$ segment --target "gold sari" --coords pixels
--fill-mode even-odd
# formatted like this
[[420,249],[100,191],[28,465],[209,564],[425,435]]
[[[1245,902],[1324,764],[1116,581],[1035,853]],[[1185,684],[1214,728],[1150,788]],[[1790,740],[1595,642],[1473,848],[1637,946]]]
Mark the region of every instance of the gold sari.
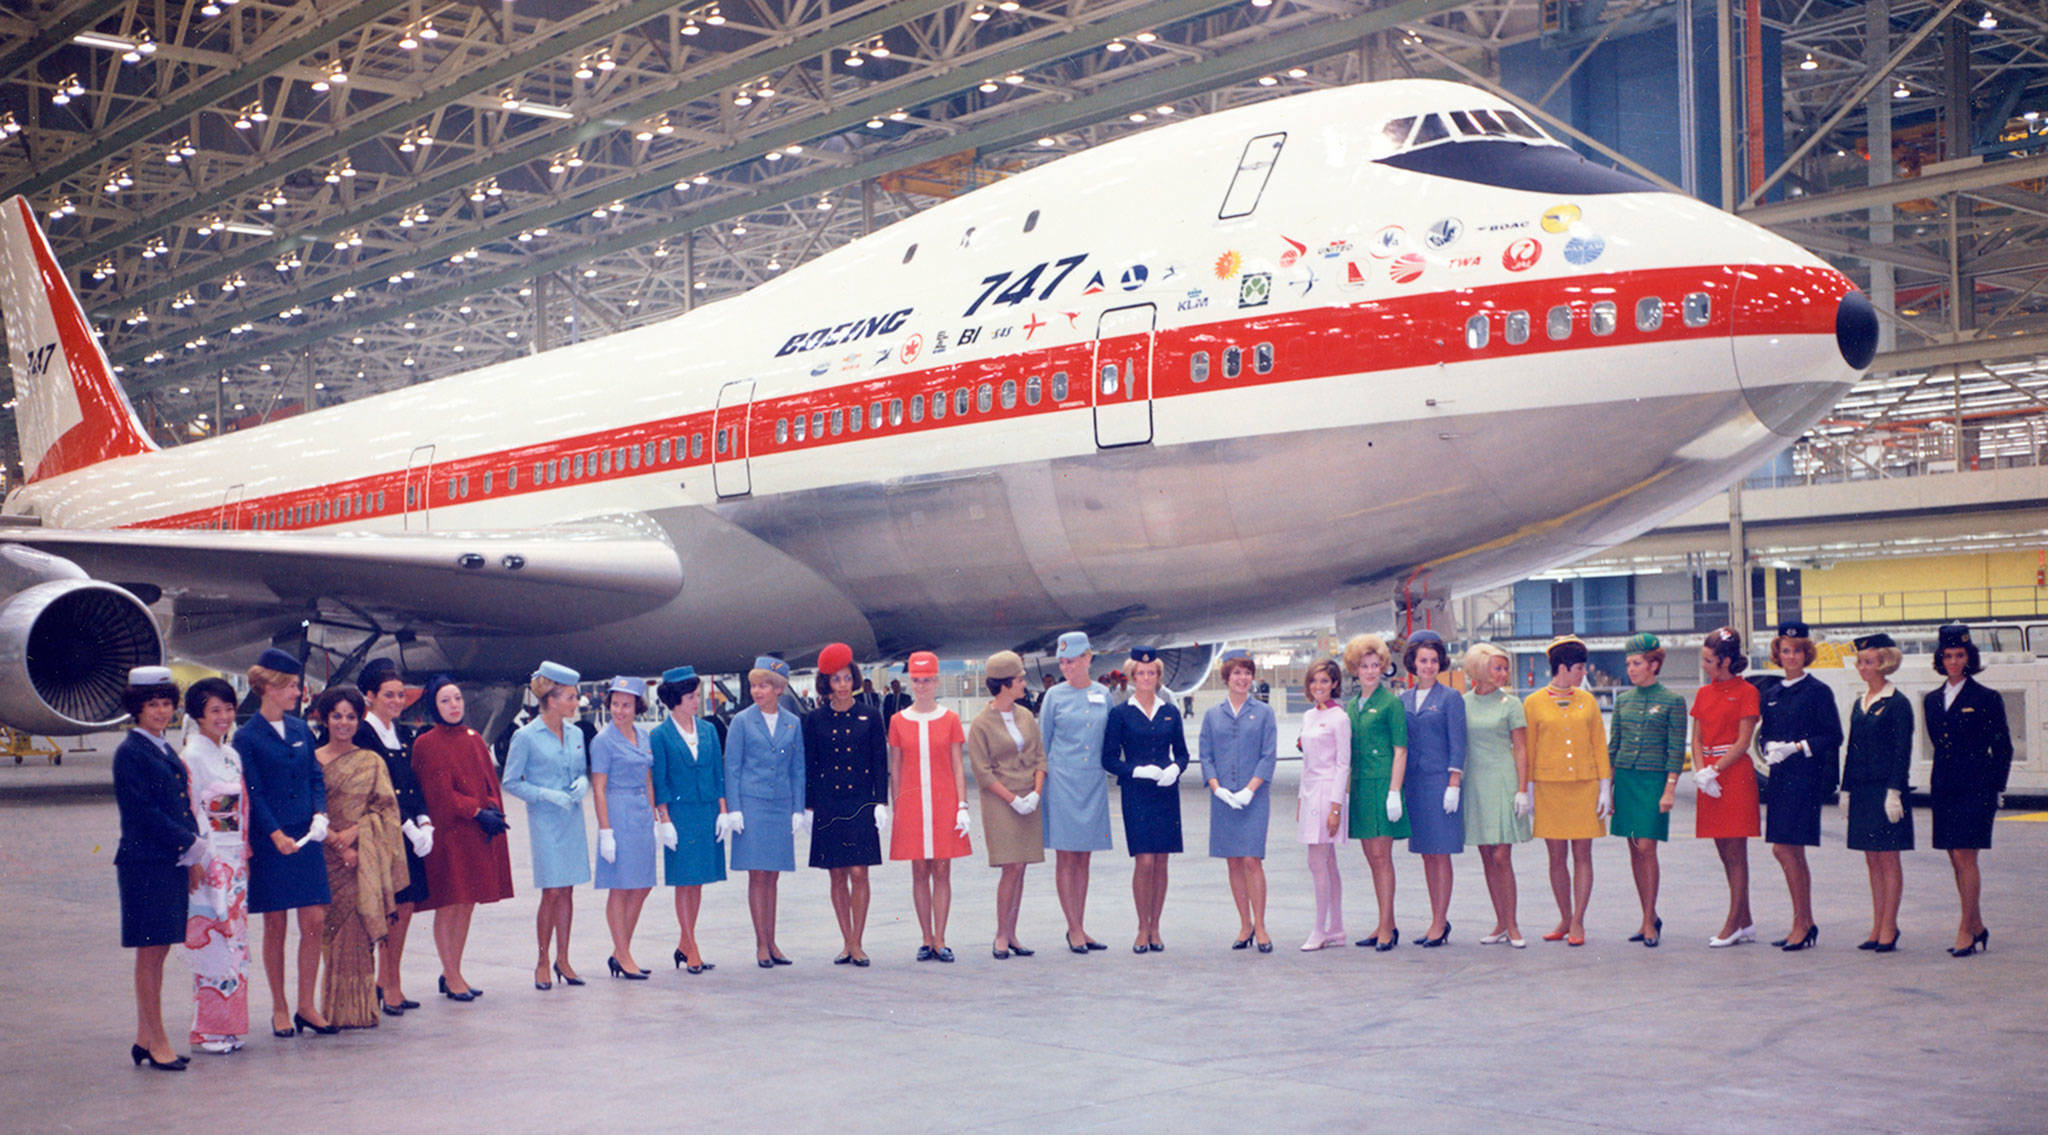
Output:
[[323,844],[331,896],[322,937],[323,952],[322,1011],[331,1024],[354,1028],[376,1027],[380,1015],[376,995],[376,945],[384,939],[397,907],[394,895],[410,883],[394,789],[382,757],[369,749],[358,749],[334,759],[324,767],[328,815],[333,831],[356,828],[356,866],[345,867],[340,849],[332,839]]

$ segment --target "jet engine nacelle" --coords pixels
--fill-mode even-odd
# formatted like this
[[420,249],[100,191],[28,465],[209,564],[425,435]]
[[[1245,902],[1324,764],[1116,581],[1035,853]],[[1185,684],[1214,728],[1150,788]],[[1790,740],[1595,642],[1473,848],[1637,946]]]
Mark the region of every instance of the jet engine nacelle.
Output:
[[135,595],[115,585],[93,580],[71,562],[23,546],[0,546],[0,621],[0,723],[18,730],[53,735],[74,735],[112,728],[127,717],[121,698],[131,667],[162,664],[162,638],[153,615]]

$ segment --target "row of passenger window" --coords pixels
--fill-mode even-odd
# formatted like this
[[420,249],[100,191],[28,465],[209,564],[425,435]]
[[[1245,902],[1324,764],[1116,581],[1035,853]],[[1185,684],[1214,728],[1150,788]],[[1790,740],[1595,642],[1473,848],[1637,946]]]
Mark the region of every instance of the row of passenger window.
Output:
[[[1236,379],[1242,372],[1244,357],[1244,349],[1237,346],[1229,346],[1222,351],[1221,366],[1223,377],[1227,379]],[[1272,372],[1275,360],[1275,349],[1271,343],[1263,342],[1252,347],[1253,372],[1263,375]],[[1211,374],[1210,352],[1204,350],[1194,352],[1190,357],[1190,379],[1196,383],[1206,382]]]
[[[1679,306],[1683,324],[1689,328],[1705,327],[1711,320],[1711,298],[1706,292],[1685,294]],[[1573,334],[1576,317],[1572,304],[1559,304],[1545,312],[1544,326],[1547,337],[1554,341],[1566,340]],[[1598,301],[1589,306],[1587,319],[1588,329],[1595,336],[1610,336],[1618,329],[1618,305],[1612,301]],[[1526,310],[1500,312],[1502,338],[1508,345],[1521,345],[1530,338],[1531,316]],[[1661,328],[1664,318],[1664,300],[1648,295],[1635,303],[1635,327],[1640,332],[1655,332]],[[1483,312],[1472,315],[1466,322],[1465,333],[1468,348],[1476,350],[1487,346],[1492,336],[1492,313]]]
[[330,499],[259,511],[251,521],[257,529],[270,529],[330,522],[373,512],[381,512],[385,506],[385,492],[377,491],[345,494]]
[[[931,394],[928,408],[925,394],[912,395],[907,405],[903,399],[876,400],[865,406],[840,407],[777,419],[774,435],[776,445],[812,440],[902,425],[907,417],[911,423],[922,423],[928,414],[933,421],[945,420],[949,413],[957,418],[973,413],[988,413],[999,404],[1004,411],[1016,407],[1020,394],[1019,380],[1009,379],[997,384],[985,382],[974,388],[964,386]],[[1048,378],[1037,374],[1023,379],[1020,396],[1026,406],[1037,406],[1048,394],[1055,404],[1068,398],[1070,383],[1068,372],[1056,371]],[[719,429],[715,449],[721,458],[731,453],[731,427]]]

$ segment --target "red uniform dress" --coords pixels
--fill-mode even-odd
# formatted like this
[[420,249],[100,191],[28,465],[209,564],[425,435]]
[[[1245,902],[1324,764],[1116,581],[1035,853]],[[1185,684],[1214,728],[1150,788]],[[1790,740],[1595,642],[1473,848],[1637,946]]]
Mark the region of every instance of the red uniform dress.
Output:
[[[1696,805],[1696,838],[1744,838],[1761,836],[1758,788],[1753,763],[1747,756],[1721,771],[1718,782],[1722,792],[1718,798],[1699,792]],[[1739,677],[1732,677],[1698,689],[1690,715],[1699,722],[1699,743],[1707,763],[1720,762],[1738,738],[1741,718],[1760,718],[1760,697],[1754,685]]]
[[419,735],[414,744],[413,765],[435,832],[433,848],[423,861],[429,884],[428,899],[415,908],[422,912],[453,904],[494,902],[513,896],[508,841],[503,834],[489,840],[474,819],[482,807],[503,811],[502,791],[489,754],[479,734],[465,727],[438,725]]
[[965,735],[958,715],[940,707],[927,716],[912,708],[897,713],[890,723],[887,743],[901,753],[897,771],[896,801],[892,819],[891,858],[899,860],[957,858],[972,854],[970,838],[956,831],[956,815],[961,802],[949,755],[949,745],[964,745]]

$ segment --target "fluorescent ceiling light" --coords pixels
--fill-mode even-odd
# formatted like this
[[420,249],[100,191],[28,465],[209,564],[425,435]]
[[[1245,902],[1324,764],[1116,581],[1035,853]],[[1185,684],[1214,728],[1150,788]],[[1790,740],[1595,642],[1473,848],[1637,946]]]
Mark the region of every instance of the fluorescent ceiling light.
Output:
[[86,31],[77,33],[73,38],[73,42],[80,45],[119,51],[135,50],[139,45],[136,41],[117,36],[109,35],[97,32]]
[[552,119],[565,120],[574,119],[575,113],[564,108],[528,101],[520,101],[516,106],[506,107],[518,112],[534,116]]
[[276,235],[276,231],[273,227],[229,221],[222,226],[224,231],[246,235],[269,237]]

